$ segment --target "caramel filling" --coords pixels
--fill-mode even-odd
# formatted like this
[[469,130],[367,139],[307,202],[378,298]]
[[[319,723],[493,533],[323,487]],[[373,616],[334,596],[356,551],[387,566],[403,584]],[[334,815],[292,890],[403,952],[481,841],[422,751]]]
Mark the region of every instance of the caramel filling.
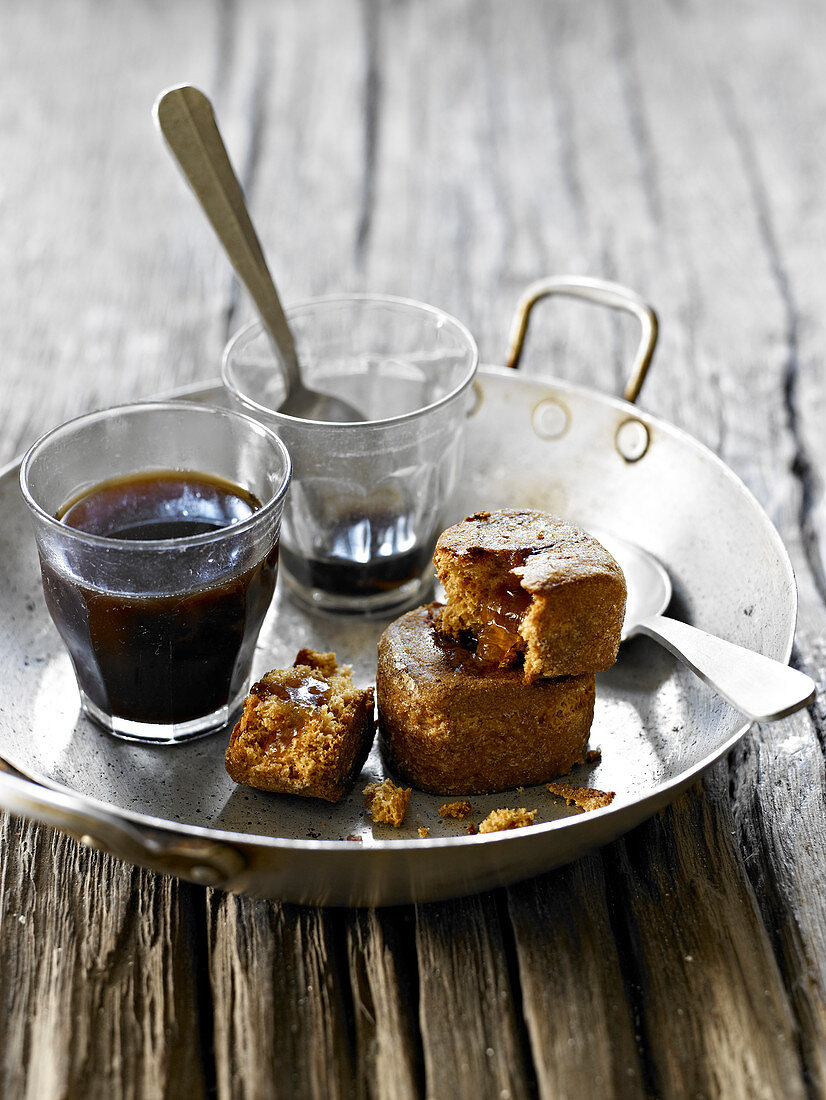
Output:
[[515,581],[511,584],[503,584],[496,591],[494,600],[486,602],[482,607],[482,615],[487,621],[477,633],[476,656],[482,661],[502,667],[513,664],[524,647],[524,643],[519,633],[519,626],[531,602],[531,596]]
[[515,660],[518,653],[518,645],[521,640],[518,634],[514,634],[494,622],[489,622],[478,634],[476,652],[477,658],[486,663],[500,665],[509,665]]
[[293,684],[272,683],[268,681],[260,681],[253,686],[251,693],[262,700],[274,697],[298,707],[309,709],[325,704],[329,700],[330,690],[328,683],[310,676],[305,676]]
[[287,704],[287,713],[279,716],[280,724],[278,728],[268,731],[266,735],[258,740],[260,747],[265,753],[276,754],[284,752],[291,742],[297,729],[312,710],[327,703],[330,696],[330,688],[327,683],[312,676],[303,676],[292,683],[274,683],[264,680],[260,681],[253,686],[250,694],[262,701],[272,698],[276,698]]

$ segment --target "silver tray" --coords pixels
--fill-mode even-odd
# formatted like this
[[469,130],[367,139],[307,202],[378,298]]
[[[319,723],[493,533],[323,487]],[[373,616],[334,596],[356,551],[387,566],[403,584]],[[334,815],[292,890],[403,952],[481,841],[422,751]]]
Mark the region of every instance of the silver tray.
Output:
[[[602,749],[601,762],[572,772],[571,782],[617,792],[611,806],[585,814],[561,805],[543,787],[470,798],[475,822],[500,805],[538,810],[536,825],[509,832],[468,836],[463,822],[440,819],[441,798],[414,791],[403,828],[374,825],[363,807],[362,787],[386,773],[376,747],[349,796],[337,806],[235,786],[222,767],[229,730],[175,747],[146,747],[116,740],[82,717],[70,664],[44,606],[32,533],[18,489],[16,463],[0,473],[0,609],[0,664],[5,682],[0,707],[0,807],[53,825],[124,859],[206,884],[308,904],[378,905],[422,901],[490,888],[560,865],[623,833],[669,802],[735,743],[749,726],[741,716],[655,644],[642,637],[624,645],[616,667],[598,678],[596,711],[590,745]],[[792,650],[797,595],[788,556],[768,517],[737,477],[711,452],[681,430],[638,410],[633,403],[565,383],[524,377],[507,368],[482,367],[475,384],[476,402],[467,424],[467,464],[446,523],[484,507],[539,507],[643,545],[668,566],[676,589],[671,614],[784,662]],[[310,614],[293,605],[280,584],[256,653],[254,674],[292,661],[299,646],[335,651],[364,686],[374,680],[376,642],[386,623]],[[531,304],[546,293],[573,294],[636,313],[643,325],[643,339],[626,397],[636,398],[657,337],[653,313],[628,291],[592,280],[551,280],[532,287],[521,305],[512,361],[516,361]],[[223,390],[214,384],[178,394],[194,400],[223,403]]]

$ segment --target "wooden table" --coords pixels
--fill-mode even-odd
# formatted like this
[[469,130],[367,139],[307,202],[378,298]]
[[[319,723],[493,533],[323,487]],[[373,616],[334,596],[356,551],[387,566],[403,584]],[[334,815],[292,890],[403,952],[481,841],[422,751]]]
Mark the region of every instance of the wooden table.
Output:
[[[826,8],[813,2],[514,2],[297,0],[175,3],[3,3],[0,39],[0,254],[4,459],[9,461],[43,430],[76,413],[216,375],[223,342],[251,310],[153,128],[149,110],[160,88],[187,79],[211,93],[286,301],[335,290],[377,290],[435,301],[472,326],[486,362],[502,362],[511,310],[524,285],[543,274],[573,272],[615,278],[640,291],[660,311],[663,339],[641,403],[699,437],[736,470],[768,510],[792,554],[802,599],[795,662],[821,680],[826,659],[824,357],[826,335]],[[116,862],[48,829],[4,818],[0,851],[0,1093],[4,1097],[492,1097],[791,1097],[826,1096],[826,890],[823,699],[811,711],[753,731],[685,797],[622,840],[566,868],[494,894],[381,912],[304,909],[213,892]],[[615,391],[625,371],[634,327],[571,303],[545,307],[532,335],[527,369]]]

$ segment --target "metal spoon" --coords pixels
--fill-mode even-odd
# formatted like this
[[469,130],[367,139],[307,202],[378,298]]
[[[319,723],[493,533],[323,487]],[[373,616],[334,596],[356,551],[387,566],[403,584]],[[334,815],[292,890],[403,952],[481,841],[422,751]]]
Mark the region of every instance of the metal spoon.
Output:
[[162,91],[153,108],[156,123],[175,157],[223,246],[239,278],[251,295],[284,369],[287,392],[278,411],[301,419],[340,422],[361,421],[365,418],[346,402],[313,390],[303,384],[294,342],[260,244],[249,215],[241,187],[230,162],[208,98],[193,86],[180,85]]
[[638,546],[615,536],[588,529],[616,559],[625,573],[628,595],[622,641],[640,633],[651,637],[684,663],[743,714],[755,721],[763,722],[783,718],[813,701],[816,684],[806,674],[765,656],[734,644],[662,614],[670,602],[673,589],[668,573],[654,557]]

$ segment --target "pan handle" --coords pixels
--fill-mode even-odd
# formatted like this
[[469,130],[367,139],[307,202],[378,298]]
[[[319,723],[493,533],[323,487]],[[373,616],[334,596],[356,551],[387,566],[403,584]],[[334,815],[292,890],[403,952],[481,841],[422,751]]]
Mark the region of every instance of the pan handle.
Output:
[[632,313],[640,323],[641,335],[631,372],[623,393],[625,400],[634,403],[639,395],[655,350],[658,333],[658,321],[655,311],[634,292],[619,284],[599,279],[576,276],[562,276],[541,279],[528,286],[516,308],[511,328],[507,367],[517,368],[520,360],[532,308],[540,299],[553,295],[574,297],[612,308]]
[[72,835],[85,845],[163,873],[178,875],[200,884],[228,888],[248,863],[241,850],[225,843],[178,835],[172,836],[163,831],[135,826],[100,805],[92,804],[68,792],[57,791],[27,779],[5,762],[0,760],[0,809],[47,824]]

